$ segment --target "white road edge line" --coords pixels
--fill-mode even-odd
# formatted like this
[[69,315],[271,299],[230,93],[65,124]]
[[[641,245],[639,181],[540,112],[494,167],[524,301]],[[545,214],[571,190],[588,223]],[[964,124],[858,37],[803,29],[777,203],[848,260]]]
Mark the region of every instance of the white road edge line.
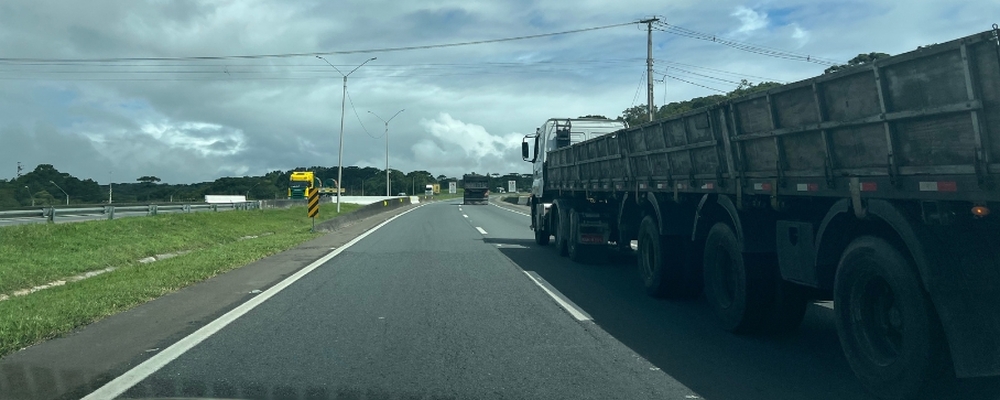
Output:
[[528,271],[523,271],[535,284],[541,288],[563,308],[579,321],[587,321],[592,320],[592,317],[567,300],[559,293],[554,288],[550,289],[546,285],[542,283],[543,279],[532,272]]
[[469,218],[468,215],[463,214],[463,217],[468,218]]
[[400,217],[423,206],[420,205],[395,216],[368,230],[285,279],[187,336],[135,367],[86,396],[81,400],[99,400],[116,398],[143,380],[182,355],[189,350],[278,293],[371,234]]
[[484,229],[480,227],[476,227],[476,228],[481,234],[486,235],[487,233]]

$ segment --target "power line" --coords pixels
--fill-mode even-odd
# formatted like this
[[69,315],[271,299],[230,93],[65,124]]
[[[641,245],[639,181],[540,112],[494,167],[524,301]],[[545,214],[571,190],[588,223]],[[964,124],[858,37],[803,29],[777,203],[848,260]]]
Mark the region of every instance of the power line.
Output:
[[635,94],[632,102],[632,106],[635,106],[635,104],[638,98],[639,92],[642,86],[642,82],[646,75],[646,71],[644,70],[641,75],[640,78],[638,86],[637,86]]
[[685,37],[716,43],[734,48],[743,51],[777,58],[808,62],[829,66],[842,64],[839,62],[804,54],[791,52],[783,50],[726,39],[710,34],[699,32],[660,21],[655,23],[657,30]]
[[322,56],[327,55],[340,55],[366,53],[380,53],[466,46],[549,37],[606,29],[635,24],[636,22],[621,23],[556,32],[485,40],[427,45],[391,47],[352,50],[319,52],[262,54],[248,55],[193,56],[157,57],[120,57],[98,58],[47,58],[15,57],[0,57],[0,62],[15,63],[98,63],[146,61],[199,61],[245,59],[263,59]]
[[703,85],[693,82],[667,74],[662,74],[662,76],[677,80],[686,83],[696,86],[711,90],[725,94],[727,91],[707,86]]
[[688,74],[720,82],[738,85],[743,82],[728,80],[729,79],[720,78],[708,75],[701,74],[696,72],[690,71],[676,67],[672,67],[668,70],[677,71]]
[[359,114],[358,114],[352,99],[348,90],[344,89],[350,102],[352,106],[352,110],[353,110],[358,120],[366,134],[370,137],[375,138],[373,139],[378,139],[382,137],[381,135],[377,137],[372,135],[367,129],[364,125],[360,118]]
[[684,63],[672,61],[656,59],[655,62],[668,65],[685,67],[709,71],[721,74],[744,78],[749,78],[758,79],[764,81],[771,81],[779,83],[787,83],[785,81],[778,79],[753,75],[739,72],[730,71]]

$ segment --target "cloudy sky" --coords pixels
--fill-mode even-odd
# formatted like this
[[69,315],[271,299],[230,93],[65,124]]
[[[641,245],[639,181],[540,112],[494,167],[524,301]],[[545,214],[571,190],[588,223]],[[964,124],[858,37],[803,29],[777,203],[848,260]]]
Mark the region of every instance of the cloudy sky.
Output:
[[[633,25],[521,40],[391,51],[385,49],[483,41],[615,25],[654,16],[675,27],[799,55],[843,62],[862,52],[880,51],[894,54],[984,31],[1000,19],[1000,2],[989,0],[954,2],[917,0],[609,1],[580,0],[506,1],[437,0],[392,1],[245,0],[233,1],[154,0],[126,1],[2,0],[0,12],[0,178],[12,178],[18,161],[29,170],[41,163],[103,183],[129,181],[143,175],[155,175],[170,183],[189,183],[311,165],[337,166],[343,80],[338,72],[313,55],[237,58],[219,56],[319,53],[345,74],[372,56],[377,58],[350,75],[344,123],[344,165],[384,167],[386,155],[382,121],[405,109],[389,123],[389,164],[404,171],[420,169],[453,176],[468,172],[528,172],[531,168],[519,158],[520,139],[549,118],[601,114],[614,118],[633,105],[644,104],[645,30]],[[664,31],[654,31],[655,105],[732,90],[740,79],[790,82],[821,74],[825,65],[754,54]]]

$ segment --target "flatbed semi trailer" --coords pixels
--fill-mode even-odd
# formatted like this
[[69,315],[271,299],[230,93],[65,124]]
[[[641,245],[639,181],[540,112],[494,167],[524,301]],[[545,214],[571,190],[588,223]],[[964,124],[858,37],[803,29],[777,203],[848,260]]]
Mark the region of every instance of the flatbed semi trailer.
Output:
[[788,332],[801,323],[808,301],[833,300],[839,339],[851,368],[871,393],[886,399],[914,399],[935,383],[951,375],[961,378],[999,376],[1000,365],[1000,220],[990,210],[1000,210],[1000,34],[993,30],[756,93],[666,119],[589,136],[575,132],[591,120],[551,119],[522,143],[522,156],[535,165],[530,203],[536,243],[546,245],[552,240],[559,253],[581,262],[599,259],[610,250],[629,251],[636,240],[637,269],[648,295],[682,298],[704,294],[724,329],[738,333]]

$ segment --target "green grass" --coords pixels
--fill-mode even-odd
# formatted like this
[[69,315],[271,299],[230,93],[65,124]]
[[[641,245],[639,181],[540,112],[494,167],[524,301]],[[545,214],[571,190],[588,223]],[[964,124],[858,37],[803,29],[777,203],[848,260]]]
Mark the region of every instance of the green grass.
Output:
[[[94,221],[60,224],[36,224],[12,226],[0,228],[0,293],[5,293],[42,284],[81,273],[105,268],[129,265],[144,257],[184,250],[195,250],[238,240],[242,237],[267,233],[281,233],[309,229],[310,224],[303,207],[283,210],[228,211],[215,213],[165,214],[153,217],[133,217],[110,221]],[[330,208],[324,208],[319,216],[328,218],[335,215]],[[360,206],[344,203],[341,210],[346,213]]]
[[[0,230],[0,292],[7,292],[110,266],[118,269],[102,275],[0,302],[0,356],[54,337],[197,282],[293,247],[319,235],[310,232],[311,223],[305,216],[305,209],[300,207],[286,210],[265,210],[163,215],[155,217],[139,217],[108,221],[5,227]],[[147,256],[181,250],[195,250],[190,253],[149,264],[139,264],[137,260]],[[352,211],[360,206],[343,204],[342,212]],[[243,236],[273,234],[249,240],[238,240]],[[328,220],[334,213],[321,211]]]

